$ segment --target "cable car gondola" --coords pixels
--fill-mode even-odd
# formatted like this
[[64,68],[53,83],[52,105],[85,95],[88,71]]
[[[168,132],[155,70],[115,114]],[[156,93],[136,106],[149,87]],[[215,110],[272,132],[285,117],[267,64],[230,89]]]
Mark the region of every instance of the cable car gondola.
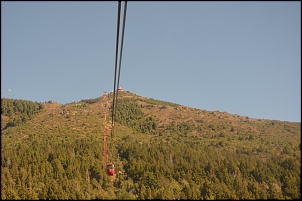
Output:
[[114,169],[114,165],[112,163],[108,163],[106,167],[106,174],[109,176],[113,176],[115,171]]

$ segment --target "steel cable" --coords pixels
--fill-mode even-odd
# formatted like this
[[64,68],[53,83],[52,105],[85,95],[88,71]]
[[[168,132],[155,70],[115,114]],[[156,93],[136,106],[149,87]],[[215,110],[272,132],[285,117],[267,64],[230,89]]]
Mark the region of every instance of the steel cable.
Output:
[[[119,1],[118,6],[118,10],[117,29],[116,48],[115,68],[114,79],[113,101],[112,106],[112,128],[111,137],[113,137],[114,133],[114,127],[115,119],[117,104],[118,97],[118,93],[120,78],[121,67],[122,59],[123,46],[124,42],[125,25],[126,19],[127,1],[125,1],[124,6],[123,21],[122,28],[122,32],[121,45],[119,54],[118,56],[119,42],[120,23],[121,11],[121,1]],[[116,83],[117,71],[117,67],[119,67],[118,70],[118,79]],[[117,66],[117,63],[119,59],[119,66]],[[116,92],[116,97],[115,95]]]

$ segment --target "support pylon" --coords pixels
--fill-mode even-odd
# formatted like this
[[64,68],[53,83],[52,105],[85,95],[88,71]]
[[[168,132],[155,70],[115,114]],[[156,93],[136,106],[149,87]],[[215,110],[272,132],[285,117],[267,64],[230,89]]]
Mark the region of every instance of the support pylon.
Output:
[[108,162],[108,155],[107,146],[107,142],[106,137],[107,137],[106,133],[107,129],[106,120],[106,112],[104,112],[104,116],[105,120],[103,127],[103,131],[104,145],[104,149],[103,156],[104,163],[103,165],[105,169]]

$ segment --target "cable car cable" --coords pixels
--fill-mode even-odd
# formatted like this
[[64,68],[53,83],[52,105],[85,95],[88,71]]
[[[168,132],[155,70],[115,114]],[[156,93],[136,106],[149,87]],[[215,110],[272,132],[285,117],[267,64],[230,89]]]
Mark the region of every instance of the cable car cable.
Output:
[[[114,127],[115,117],[117,105],[118,96],[118,92],[120,77],[121,63],[122,59],[122,55],[124,39],[125,27],[126,15],[127,5],[127,1],[125,1],[124,7],[124,11],[122,33],[122,38],[120,51],[119,60],[118,79],[116,88],[116,73],[117,67],[118,53],[117,55],[119,44],[118,45],[119,39],[119,34],[120,18],[121,14],[120,16],[121,9],[120,11],[121,1],[119,1],[118,20],[117,36],[116,55],[115,72],[114,83],[113,100],[112,119],[112,128],[111,137],[113,137],[114,131]],[[115,95],[116,92],[116,97]]]
[[118,55],[119,39],[119,35],[120,19],[121,3],[121,1],[119,1],[118,4],[118,12],[117,23],[117,27],[116,44],[116,53],[115,64],[114,81],[113,97],[112,110],[112,130],[111,135],[112,135],[114,127],[114,115],[115,103],[115,99],[116,83],[116,75],[117,71]]
[[[119,1],[118,4],[118,8],[117,27],[116,48],[115,68],[114,77],[114,87],[113,94],[112,113],[112,121],[111,138],[112,144],[113,142],[114,127],[116,108],[117,107],[118,91],[120,78],[120,74],[122,57],[123,45],[124,39],[124,35],[126,16],[127,3],[125,0],[124,9],[123,27],[122,32],[122,38],[120,52],[120,56],[118,55],[119,41],[119,36],[120,28],[119,30],[120,25],[121,9],[121,1]],[[112,176],[114,175],[114,166],[112,162],[106,164],[106,171],[107,175]],[[117,71],[117,67],[118,57],[119,59],[118,79],[117,83],[116,82]],[[104,135],[104,150],[106,150],[107,144],[105,140],[105,133]],[[107,149],[107,154],[104,154],[106,158],[107,161],[108,159],[108,151]],[[116,93],[116,98],[115,95],[115,91]],[[117,84],[117,88],[116,85],[116,83]]]
[[[115,100],[116,82],[116,76],[117,72],[118,56],[119,38],[120,17],[121,9],[121,1],[118,1],[118,9],[117,26],[116,45],[115,65],[114,78],[114,86],[113,93],[112,112],[112,127],[111,138],[113,134],[114,124],[114,118],[115,104]],[[108,163],[108,151],[106,148],[107,146],[106,135],[105,133],[106,129],[104,129],[104,157],[106,168],[106,174],[110,176],[113,176],[114,174],[114,167],[112,163]]]
[[[120,52],[119,64],[118,79],[117,83],[116,100],[116,104],[115,111],[116,112],[118,97],[118,96],[120,77],[121,66],[122,58],[123,47],[124,41],[125,24],[126,20],[127,3],[127,1],[125,1],[124,6],[124,14],[123,18],[122,33],[121,45]],[[115,112],[114,114],[115,117]]]

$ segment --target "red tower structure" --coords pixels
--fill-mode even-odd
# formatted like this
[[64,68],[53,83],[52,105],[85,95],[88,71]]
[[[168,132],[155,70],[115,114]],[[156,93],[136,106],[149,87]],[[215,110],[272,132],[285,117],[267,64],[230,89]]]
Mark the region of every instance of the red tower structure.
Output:
[[108,162],[109,157],[108,157],[107,140],[107,135],[106,130],[107,132],[107,127],[106,118],[107,114],[108,113],[104,112],[104,118],[105,120],[103,128],[103,135],[104,143],[103,147],[104,147],[103,155],[103,159],[104,169],[106,170],[106,174],[109,176],[113,176],[115,171],[114,168],[114,167],[113,163],[109,162],[111,163]]

